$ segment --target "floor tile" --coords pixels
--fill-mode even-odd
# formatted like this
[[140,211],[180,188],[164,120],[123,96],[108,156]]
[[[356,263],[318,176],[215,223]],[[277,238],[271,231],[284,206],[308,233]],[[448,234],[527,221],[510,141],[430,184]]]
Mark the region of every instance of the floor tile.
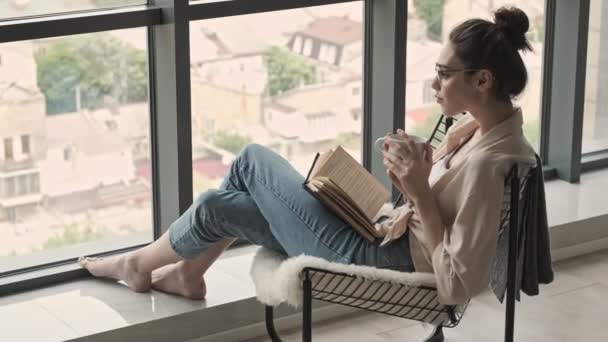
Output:
[[555,270],[559,272],[578,279],[589,282],[600,282],[608,286],[608,251],[602,251],[600,252],[574,258],[562,261],[555,265]]
[[[552,284],[541,286],[541,295],[529,297],[522,293],[522,301],[516,303],[515,326],[515,340],[519,342],[536,342],[540,341],[567,342],[588,340],[595,341],[606,341],[606,334],[602,327],[608,326],[608,316],[605,311],[608,306],[608,286],[605,282],[608,269],[608,251],[599,252],[554,264],[555,279]],[[340,320],[326,322],[313,328],[313,335],[316,340],[329,341],[379,341],[421,341],[430,334],[432,326],[411,321],[400,327],[401,319],[363,312]],[[488,290],[472,300],[460,324],[452,329],[444,329],[445,342],[481,342],[504,341],[505,304],[499,303],[492,292]],[[290,331],[287,341],[299,341],[299,331]],[[266,336],[251,341],[257,342],[268,341]]]

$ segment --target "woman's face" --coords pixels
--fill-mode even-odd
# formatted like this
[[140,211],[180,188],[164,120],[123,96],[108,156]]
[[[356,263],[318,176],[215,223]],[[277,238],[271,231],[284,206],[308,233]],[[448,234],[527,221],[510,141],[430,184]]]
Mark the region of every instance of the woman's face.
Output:
[[455,54],[451,44],[446,44],[443,49],[436,64],[437,75],[431,87],[436,91],[435,97],[442,109],[443,114],[450,116],[456,115],[462,112],[470,111],[480,99],[480,91],[478,83],[478,78],[475,74],[471,75],[467,70],[463,62],[459,60]]

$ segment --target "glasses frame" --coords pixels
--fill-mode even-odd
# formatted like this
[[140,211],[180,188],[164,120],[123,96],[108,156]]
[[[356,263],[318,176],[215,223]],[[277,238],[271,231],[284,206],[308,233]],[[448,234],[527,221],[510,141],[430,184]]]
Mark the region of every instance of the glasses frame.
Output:
[[441,81],[445,79],[441,76],[440,77],[440,72],[448,73],[465,72],[480,71],[485,69],[469,68],[454,68],[443,66],[436,64],[435,67],[436,74],[435,79],[440,82]]

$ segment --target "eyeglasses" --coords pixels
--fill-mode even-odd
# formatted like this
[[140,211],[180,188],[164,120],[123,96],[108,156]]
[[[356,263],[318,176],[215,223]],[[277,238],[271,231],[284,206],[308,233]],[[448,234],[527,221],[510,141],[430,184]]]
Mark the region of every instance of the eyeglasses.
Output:
[[480,71],[482,69],[464,68],[453,68],[444,66],[436,65],[435,68],[436,74],[436,78],[439,82],[448,78],[450,74],[458,72]]

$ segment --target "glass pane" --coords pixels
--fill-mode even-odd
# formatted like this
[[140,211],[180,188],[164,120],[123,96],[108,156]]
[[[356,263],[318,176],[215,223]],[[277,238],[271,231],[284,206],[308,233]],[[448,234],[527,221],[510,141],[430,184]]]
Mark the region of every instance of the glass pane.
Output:
[[132,29],[50,39],[0,44],[0,180],[0,273],[21,268],[153,241],[148,92],[148,66],[145,28]]
[[583,131],[582,152],[586,153],[595,151],[608,149],[608,2],[596,0],[591,1],[587,57],[586,88],[584,120]]
[[469,18],[481,18],[492,20],[494,11],[502,6],[509,5],[517,6],[527,14],[530,22],[528,37],[534,50],[534,53],[526,53],[522,56],[528,72],[528,85],[515,103],[521,107],[524,115],[524,132],[528,140],[538,152],[540,140],[540,113],[542,82],[542,63],[544,35],[544,0],[518,0],[514,1],[492,0],[470,0],[452,1],[414,0],[408,15],[406,94],[406,132],[428,138],[436,123],[441,110],[434,97],[435,93],[431,86],[435,76],[435,64],[452,28]]
[[0,0],[0,20],[10,18],[23,17],[58,13],[87,10],[105,8],[111,8],[124,6],[145,4],[148,0]]
[[228,171],[230,163],[244,146],[253,142],[267,146],[287,158],[302,175],[307,172],[315,154],[340,144],[359,161],[361,157],[363,36],[363,2],[348,3],[191,22],[190,30],[192,74],[192,117],[194,197],[210,188],[217,188]]

